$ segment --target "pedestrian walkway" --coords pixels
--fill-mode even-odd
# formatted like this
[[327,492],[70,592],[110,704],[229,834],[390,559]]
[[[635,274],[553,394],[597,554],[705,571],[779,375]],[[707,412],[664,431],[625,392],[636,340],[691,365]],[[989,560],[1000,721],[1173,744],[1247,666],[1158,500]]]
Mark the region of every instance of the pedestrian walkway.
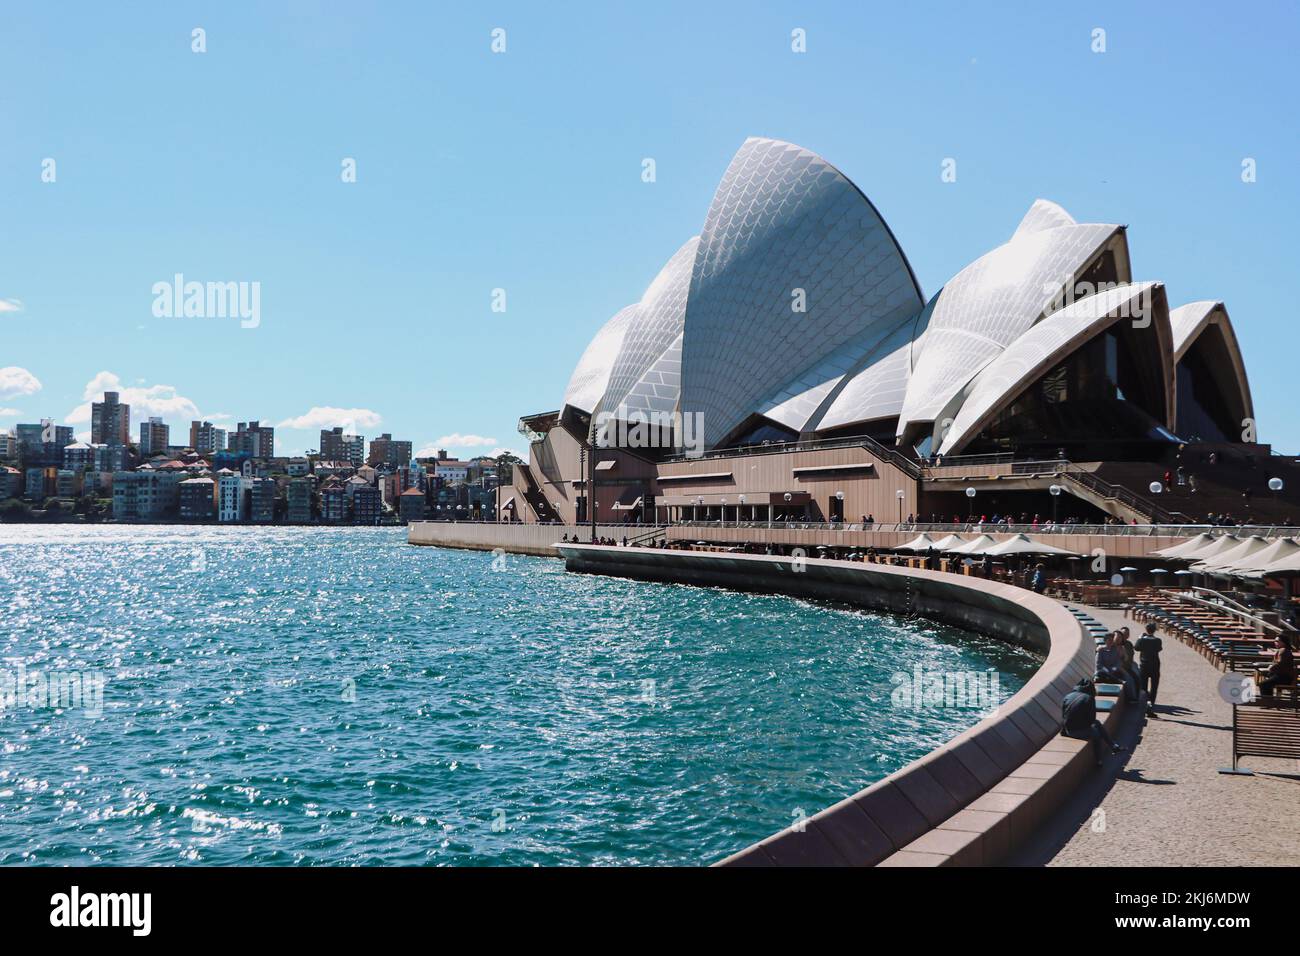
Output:
[[[1140,707],[1130,707],[1123,718],[1118,741],[1132,752],[1111,759],[1011,862],[1020,865],[1109,866],[1300,865],[1300,828],[1295,823],[1295,809],[1300,803],[1300,761],[1245,758],[1241,766],[1257,771],[1254,777],[1223,775],[1217,769],[1231,765],[1231,706],[1218,695],[1217,686],[1222,673],[1186,645],[1163,633],[1164,649],[1156,719],[1146,719]],[[1135,640],[1142,628],[1117,610],[1081,607],[1110,629],[1128,624]]]

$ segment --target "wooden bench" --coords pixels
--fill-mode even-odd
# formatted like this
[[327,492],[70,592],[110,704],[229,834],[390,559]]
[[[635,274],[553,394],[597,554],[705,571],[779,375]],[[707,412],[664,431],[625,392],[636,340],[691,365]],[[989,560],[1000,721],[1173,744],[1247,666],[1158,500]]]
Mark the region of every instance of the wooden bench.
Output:
[[1300,759],[1300,699],[1293,694],[1289,697],[1276,695],[1272,698],[1262,697],[1251,703],[1233,706],[1233,743],[1232,772],[1239,772],[1238,758],[1249,756],[1290,759]]

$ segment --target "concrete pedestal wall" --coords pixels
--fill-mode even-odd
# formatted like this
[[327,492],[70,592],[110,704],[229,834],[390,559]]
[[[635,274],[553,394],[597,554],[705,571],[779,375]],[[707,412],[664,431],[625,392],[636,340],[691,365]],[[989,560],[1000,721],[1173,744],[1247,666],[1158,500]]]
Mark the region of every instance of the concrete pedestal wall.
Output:
[[[557,548],[571,571],[834,600],[901,614],[917,614],[1035,649],[1046,658],[1037,672],[997,712],[912,764],[810,818],[801,829],[786,829],[722,861],[722,865],[873,865],[912,859],[897,855],[1000,786],[1058,742],[1060,701],[1079,679],[1092,676],[1094,645],[1071,614],[1056,601],[1016,587],[970,577],[915,569],[817,559],[799,561],[769,556],[561,544]],[[1012,848],[1008,834],[1026,834],[1030,814],[1041,821],[1047,804],[1065,795],[1059,790],[1042,789],[1043,799],[1013,801],[1003,810],[973,813],[988,827],[985,831],[960,830],[961,847],[947,861],[994,863]],[[941,853],[926,853],[925,858],[941,859]]]
[[[491,551],[500,548],[506,552],[551,557],[556,557],[555,545],[565,535],[589,540],[591,533],[590,525],[531,524],[434,522],[412,522],[408,528],[408,544]],[[596,530],[597,536],[621,541],[624,535],[633,536],[645,534],[652,529],[642,526],[630,527],[626,525],[599,525]]]

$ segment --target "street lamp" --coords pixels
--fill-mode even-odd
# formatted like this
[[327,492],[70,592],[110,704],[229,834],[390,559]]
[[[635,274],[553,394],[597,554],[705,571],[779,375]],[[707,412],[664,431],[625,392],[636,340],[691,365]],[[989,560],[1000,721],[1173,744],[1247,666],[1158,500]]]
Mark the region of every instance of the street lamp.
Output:
[[834,496],[838,503],[839,521],[843,522],[843,501],[845,496],[843,490],[837,490]]
[[740,494],[738,499],[739,503],[737,514],[737,526],[739,526],[741,519],[741,511],[746,502],[746,497],[744,494]]
[[720,500],[721,501],[720,520],[720,527],[725,527],[725,510],[727,503],[727,498],[723,495]]
[[1062,490],[1061,486],[1054,484],[1048,488],[1053,500],[1053,526],[1057,521],[1058,501]]
[[973,518],[973,500],[976,495],[976,490],[972,487],[967,487],[965,490],[965,494],[969,501],[968,510],[968,524]]
[[905,495],[905,491],[902,489],[896,489],[896,495],[898,502],[898,522],[901,526],[903,520],[903,516],[902,512]]
[[1268,488],[1274,492],[1279,492],[1284,488],[1284,483],[1282,479],[1277,477],[1273,477],[1268,480]]
[[697,496],[697,505],[695,517],[696,521],[700,520],[699,519],[699,509],[704,505],[704,500],[703,496]]
[[1162,493],[1164,489],[1162,483],[1158,481],[1152,481],[1149,485],[1149,491],[1153,494],[1158,494]]

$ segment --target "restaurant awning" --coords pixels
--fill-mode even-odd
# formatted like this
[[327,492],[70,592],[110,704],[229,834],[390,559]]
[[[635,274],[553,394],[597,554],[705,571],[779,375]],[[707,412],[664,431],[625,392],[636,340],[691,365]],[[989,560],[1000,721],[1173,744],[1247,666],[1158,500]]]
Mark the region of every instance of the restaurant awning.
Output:
[[1243,539],[1239,539],[1234,547],[1220,551],[1212,557],[1206,558],[1195,563],[1190,567],[1194,570],[1211,573],[1227,573],[1226,569],[1230,568],[1235,564],[1268,547],[1268,541],[1261,536],[1253,535]]
[[806,474],[824,474],[829,476],[838,473],[849,473],[874,470],[874,464],[870,462],[860,462],[832,465],[793,467],[792,476],[799,477]]
[[1300,543],[1293,538],[1288,537],[1274,540],[1264,548],[1253,552],[1243,559],[1234,562],[1225,569],[1235,576],[1254,578],[1263,576],[1269,568],[1300,554]]
[[922,533],[916,538],[904,544],[895,546],[895,550],[912,551],[926,551],[937,548],[935,542],[928,534]]
[[1068,555],[1073,556],[1077,553],[1041,541],[1037,541],[1024,534],[1016,534],[996,544],[984,553],[995,556],[1018,554],[1058,555]]
[[1152,552],[1153,555],[1169,558],[1177,558],[1190,557],[1200,550],[1207,547],[1215,541],[1216,537],[1206,532],[1202,532],[1191,539],[1169,547]]
[[1194,553],[1185,554],[1180,556],[1182,560],[1197,561],[1210,561],[1239,545],[1243,539],[1235,535],[1224,535],[1217,538]]
[[700,473],[689,473],[674,475],[659,475],[657,479],[659,483],[699,481],[715,481],[732,478],[732,472]]
[[987,553],[997,542],[990,535],[982,534],[975,538],[958,545],[945,549],[947,553],[975,555],[981,555]]

